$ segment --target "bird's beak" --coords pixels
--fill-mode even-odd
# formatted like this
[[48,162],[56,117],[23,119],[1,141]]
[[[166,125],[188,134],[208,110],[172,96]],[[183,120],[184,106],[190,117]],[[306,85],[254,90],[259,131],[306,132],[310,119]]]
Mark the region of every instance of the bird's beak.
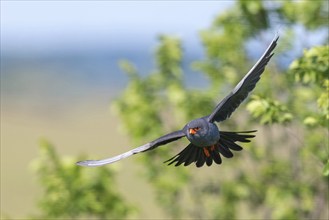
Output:
[[189,131],[189,133],[193,135],[196,134],[199,129],[195,128],[190,128]]

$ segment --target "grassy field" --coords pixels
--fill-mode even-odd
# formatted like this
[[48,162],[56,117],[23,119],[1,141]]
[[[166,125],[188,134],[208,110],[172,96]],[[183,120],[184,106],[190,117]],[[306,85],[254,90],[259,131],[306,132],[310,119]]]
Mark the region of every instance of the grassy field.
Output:
[[[3,216],[8,216],[14,218],[23,218],[30,214],[37,213],[36,202],[41,193],[36,177],[31,168],[31,164],[34,159],[38,157],[38,143],[41,138],[45,138],[55,145],[60,155],[66,156],[75,157],[83,153],[97,157],[111,156],[129,149],[129,140],[119,130],[120,121],[109,112],[109,102],[100,102],[93,100],[86,100],[85,104],[76,104],[67,108],[66,112],[60,111],[55,114],[53,110],[51,114],[40,113],[40,109],[20,108],[7,102],[2,106],[1,113],[1,211]],[[161,216],[160,210],[156,207],[152,201],[152,194],[149,189],[148,184],[138,177],[140,169],[133,158],[115,165],[118,170],[118,182],[119,188],[129,201],[141,205],[141,215],[146,218],[156,215]],[[131,183],[134,183],[133,188]]]

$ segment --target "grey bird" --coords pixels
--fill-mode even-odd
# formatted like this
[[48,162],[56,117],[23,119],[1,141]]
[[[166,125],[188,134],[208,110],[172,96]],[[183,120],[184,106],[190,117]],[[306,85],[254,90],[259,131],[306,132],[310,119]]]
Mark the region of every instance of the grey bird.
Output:
[[185,166],[195,163],[196,167],[202,167],[205,163],[210,167],[214,162],[221,165],[222,161],[221,155],[227,158],[233,157],[231,150],[236,151],[242,150],[242,147],[235,142],[250,142],[249,139],[255,137],[252,133],[257,130],[237,132],[220,131],[215,123],[228,119],[238,106],[245,100],[248,95],[255,87],[265,69],[265,67],[273,55],[273,51],[280,36],[276,35],[266,50],[257,62],[235,87],[215,108],[211,114],[191,121],[184,126],[181,130],[175,131],[127,152],[116,156],[101,160],[86,160],[75,163],[81,166],[100,166],[113,163],[135,154],[148,151],[177,140],[185,136],[189,140],[190,144],[179,153],[165,162],[169,165],[174,164],[178,166],[182,164]]

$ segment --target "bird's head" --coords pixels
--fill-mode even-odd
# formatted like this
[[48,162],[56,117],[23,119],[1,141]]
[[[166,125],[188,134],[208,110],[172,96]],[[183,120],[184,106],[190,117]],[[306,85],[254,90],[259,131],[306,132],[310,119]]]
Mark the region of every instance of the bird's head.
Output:
[[193,128],[189,128],[188,132],[190,133],[188,134],[194,135],[202,128],[199,127],[195,127]]
[[206,121],[202,118],[198,119],[197,119],[190,122],[186,125],[184,130],[185,130],[187,136],[202,136],[202,134],[207,132],[209,126],[208,125]]
[[219,131],[216,125],[207,121],[205,118],[201,118],[193,120],[186,125],[183,130],[185,133],[188,140],[193,144],[197,146],[210,146],[217,142],[219,138]]

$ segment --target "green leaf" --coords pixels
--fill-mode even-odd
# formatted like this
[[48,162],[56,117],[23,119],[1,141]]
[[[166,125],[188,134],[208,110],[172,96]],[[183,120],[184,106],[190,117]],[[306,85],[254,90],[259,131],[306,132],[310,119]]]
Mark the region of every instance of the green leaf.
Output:
[[310,117],[306,117],[303,122],[305,125],[312,127],[317,125],[318,123],[317,119],[313,117],[309,116]]
[[329,158],[326,164],[323,169],[323,175],[325,176],[329,176]]

